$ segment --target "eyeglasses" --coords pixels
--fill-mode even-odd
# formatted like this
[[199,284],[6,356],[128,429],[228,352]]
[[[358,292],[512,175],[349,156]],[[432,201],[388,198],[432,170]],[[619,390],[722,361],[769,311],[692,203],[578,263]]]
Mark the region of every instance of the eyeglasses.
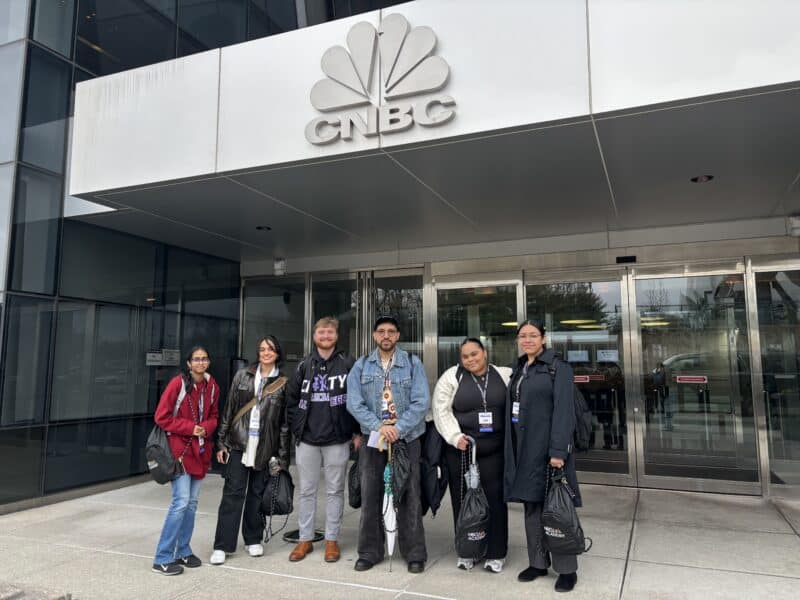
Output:
[[392,337],[399,334],[399,332],[395,329],[388,330],[386,329],[379,329],[374,332],[380,337],[385,337],[387,336]]
[[539,334],[521,334],[517,336],[519,341],[520,340],[533,340],[543,337]]
[[191,362],[196,363],[209,363],[211,360],[207,357],[201,357],[197,358],[193,357],[192,359],[191,357]]

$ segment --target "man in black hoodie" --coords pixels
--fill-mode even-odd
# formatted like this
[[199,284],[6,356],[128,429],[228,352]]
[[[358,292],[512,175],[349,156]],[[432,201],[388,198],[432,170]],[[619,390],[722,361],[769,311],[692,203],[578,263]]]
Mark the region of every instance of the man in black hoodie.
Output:
[[313,333],[314,349],[298,366],[287,387],[287,418],[295,440],[300,495],[298,512],[299,530],[299,542],[288,558],[294,562],[304,559],[307,554],[313,551],[316,500],[321,470],[324,470],[327,496],[325,537],[326,543],[324,558],[326,562],[337,562],[341,556],[338,541],[344,506],[344,491],[351,439],[357,450],[360,443],[360,428],[346,408],[347,388],[347,374],[355,361],[338,347],[338,321],[333,317],[323,317],[315,323]]

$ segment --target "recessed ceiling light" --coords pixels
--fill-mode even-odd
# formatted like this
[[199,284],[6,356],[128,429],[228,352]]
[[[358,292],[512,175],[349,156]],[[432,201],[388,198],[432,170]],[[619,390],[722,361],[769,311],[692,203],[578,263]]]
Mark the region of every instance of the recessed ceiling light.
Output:
[[510,321],[506,322],[502,322],[501,325],[501,326],[506,327],[518,327],[518,322],[516,321]]
[[714,175],[699,175],[701,176],[696,176],[691,178],[690,181],[694,183],[704,183],[709,182],[714,179]]
[[569,319],[560,321],[560,324],[569,325],[584,325],[594,323],[597,321],[593,319]]
[[260,226],[256,226],[256,230],[261,231],[270,231],[271,229],[271,227],[264,225],[258,225]]

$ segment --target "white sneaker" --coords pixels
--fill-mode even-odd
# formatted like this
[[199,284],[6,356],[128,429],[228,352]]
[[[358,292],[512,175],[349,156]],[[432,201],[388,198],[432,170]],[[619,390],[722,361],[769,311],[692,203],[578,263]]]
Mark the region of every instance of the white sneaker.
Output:
[[503,570],[505,562],[505,558],[500,559],[489,559],[485,561],[484,568],[489,571],[496,573],[501,573]]
[[209,560],[210,564],[215,565],[220,565],[224,564],[226,557],[225,551],[220,550],[214,550]]
[[474,566],[474,560],[470,558],[463,558],[459,557],[457,563],[457,568],[470,571]]
[[245,546],[248,552],[251,557],[258,557],[263,556],[264,552],[263,546],[260,544],[255,544],[253,545]]

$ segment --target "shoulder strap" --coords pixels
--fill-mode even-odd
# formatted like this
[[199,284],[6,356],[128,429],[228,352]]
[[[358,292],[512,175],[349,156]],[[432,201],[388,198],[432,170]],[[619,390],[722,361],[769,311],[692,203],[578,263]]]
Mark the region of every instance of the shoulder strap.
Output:
[[556,363],[559,359],[558,358],[554,358],[552,366],[548,366],[548,371],[553,382],[555,381],[556,373]]
[[[262,397],[274,393],[287,383],[288,377],[282,376],[277,378],[274,382],[265,388],[262,392]],[[254,407],[258,399],[255,396],[238,410],[232,421],[235,424],[240,418]]]
[[177,417],[178,412],[181,405],[186,395],[186,381],[182,375],[178,377],[180,377],[181,383],[180,389],[173,411],[173,417]]

